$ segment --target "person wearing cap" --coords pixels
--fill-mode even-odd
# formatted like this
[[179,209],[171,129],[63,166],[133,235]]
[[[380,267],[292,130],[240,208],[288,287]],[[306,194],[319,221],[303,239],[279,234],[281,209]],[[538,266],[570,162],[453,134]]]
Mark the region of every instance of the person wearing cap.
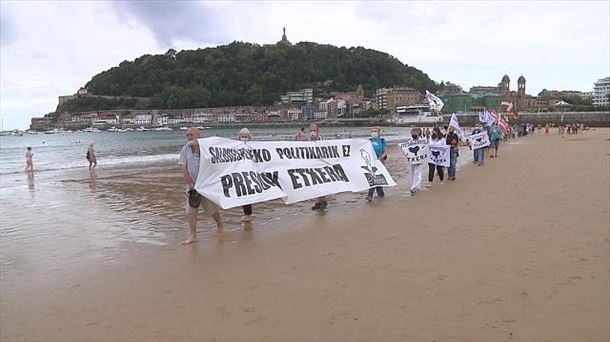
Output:
[[[242,219],[243,222],[251,222],[252,220],[252,206],[253,205],[250,204],[242,206],[242,207],[244,214],[243,218]],[[241,141],[245,142],[250,141],[252,137],[250,132],[249,129],[244,127],[240,130],[238,138]]]

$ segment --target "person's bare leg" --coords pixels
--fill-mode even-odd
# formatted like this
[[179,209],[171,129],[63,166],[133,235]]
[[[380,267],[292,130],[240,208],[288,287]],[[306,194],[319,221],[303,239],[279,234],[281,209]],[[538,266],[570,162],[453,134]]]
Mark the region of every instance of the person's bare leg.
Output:
[[97,165],[97,163],[96,160],[93,164],[93,168],[94,170]]
[[217,227],[217,232],[215,235],[216,237],[220,237],[224,236],[224,228],[222,220],[222,215],[221,217],[220,211],[217,210],[213,215],[213,217],[216,223]]
[[197,241],[197,218],[196,214],[192,213],[191,214],[187,214],[187,217],[189,225],[190,231],[189,238],[181,243],[184,245],[187,245],[193,243]]

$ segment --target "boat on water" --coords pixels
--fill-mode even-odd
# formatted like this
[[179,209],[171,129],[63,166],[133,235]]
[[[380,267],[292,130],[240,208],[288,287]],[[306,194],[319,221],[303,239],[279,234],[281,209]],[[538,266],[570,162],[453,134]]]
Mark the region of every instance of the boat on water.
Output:
[[144,131],[149,131],[151,130],[142,126],[139,126],[141,127],[134,129],[137,131],[141,131],[139,132]]
[[181,129],[179,130],[184,131],[188,130],[188,127],[183,127],[185,126],[179,128]]
[[435,110],[433,110],[427,105],[414,105],[412,106],[402,106],[396,107],[396,112],[393,117],[387,120],[388,123],[400,124],[432,123],[443,123],[443,117],[441,113]]
[[161,126],[163,127],[159,127],[152,129],[155,131],[172,131],[172,128],[165,126]]

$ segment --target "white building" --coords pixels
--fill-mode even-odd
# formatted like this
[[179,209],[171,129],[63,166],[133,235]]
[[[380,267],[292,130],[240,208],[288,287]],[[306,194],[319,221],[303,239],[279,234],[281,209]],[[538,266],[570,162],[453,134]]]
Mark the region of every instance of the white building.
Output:
[[218,115],[218,121],[221,123],[231,123],[235,122],[235,113],[222,113]]
[[168,125],[169,123],[169,116],[166,114],[162,114],[164,115],[157,116],[156,121],[157,121],[157,125],[160,126]]
[[293,121],[298,121],[302,113],[302,110],[299,108],[290,108],[287,113],[288,117],[288,120]]
[[313,103],[313,89],[300,89],[302,90],[288,92],[280,97],[282,103],[286,104],[295,102],[302,103]]
[[594,85],[593,96],[592,101],[595,106],[609,106],[610,104],[608,97],[610,93],[610,77],[606,77],[598,80]]
[[152,121],[152,115],[150,114],[137,114],[133,119],[133,123],[136,125],[150,125]]

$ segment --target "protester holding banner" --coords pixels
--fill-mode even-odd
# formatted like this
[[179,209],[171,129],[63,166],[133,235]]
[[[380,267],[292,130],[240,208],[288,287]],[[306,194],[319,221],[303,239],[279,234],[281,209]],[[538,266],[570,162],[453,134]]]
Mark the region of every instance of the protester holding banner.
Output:
[[[310,133],[309,137],[310,141],[317,141],[321,140],[321,137],[319,133],[319,128],[317,124],[310,124],[310,125],[309,129]],[[313,207],[312,205],[312,210],[326,210],[328,204],[326,200],[325,196],[320,196],[322,197],[317,198],[316,202]]]
[[[242,219],[243,222],[251,222],[252,220],[252,206],[253,205],[250,204],[242,206],[242,209],[244,213],[244,215]],[[242,128],[239,133],[239,137],[238,137],[240,141],[244,141],[244,143],[251,140],[251,134],[248,128]]]
[[198,140],[200,137],[200,131],[195,127],[187,129],[186,136],[188,142],[181,150],[178,164],[182,167],[184,179],[187,185],[186,189],[187,193],[186,208],[186,212],[190,230],[190,237],[182,243],[186,245],[197,241],[197,215],[201,205],[206,216],[212,216],[217,224],[217,236],[223,235],[223,225],[218,206],[198,193],[195,189],[195,184],[198,177],[200,166],[200,150]]
[[[384,138],[380,137],[381,129],[379,126],[375,126],[372,131],[370,140],[376,155],[377,159],[384,163],[387,158],[387,154],[388,148],[387,144]],[[383,198],[385,196],[384,191],[382,186],[378,186],[369,188],[368,194],[366,198],[368,202],[372,201],[375,190],[376,190],[379,198]]]
[[[423,168],[425,164],[425,159],[427,159],[427,155],[423,156],[422,152],[419,152],[422,158],[411,161],[411,169],[412,181],[410,191],[411,195],[414,195],[421,190]],[[423,142],[426,146],[428,142],[421,138],[421,129],[416,127],[412,129],[411,134],[411,141],[416,142],[421,144]],[[423,150],[420,146],[419,151]]]
[[433,157],[439,155],[439,153],[435,153],[432,149],[438,147],[446,147],[446,143],[445,139],[441,137],[440,129],[436,128],[431,132],[431,137],[429,141],[430,155],[430,160],[428,164],[429,171],[427,188],[430,188],[432,185],[435,173],[435,168],[440,180],[440,184],[443,185],[444,183],[444,166],[439,164],[434,163]]
[[445,139],[448,146],[451,146],[450,151],[450,165],[448,169],[448,179],[452,181],[456,181],[456,169],[457,159],[459,156],[459,152],[458,148],[459,144],[459,136],[455,132],[454,126],[448,126],[447,130],[447,134]]
[[485,147],[476,148],[476,143],[473,143],[472,136],[477,136],[482,133],[486,134],[486,130],[476,127],[472,132],[471,136],[467,139],[468,145],[471,150],[473,150],[474,155],[473,157],[474,161],[479,165],[477,166],[482,166],[484,165],[485,153]]
[[497,158],[498,156],[498,150],[500,142],[502,138],[502,130],[498,125],[496,122],[492,127],[490,132],[491,138],[491,146],[494,150],[494,155],[490,155],[491,158]]
[[295,138],[296,141],[308,141],[308,139],[307,135],[304,130],[306,129],[303,126],[297,134]]

